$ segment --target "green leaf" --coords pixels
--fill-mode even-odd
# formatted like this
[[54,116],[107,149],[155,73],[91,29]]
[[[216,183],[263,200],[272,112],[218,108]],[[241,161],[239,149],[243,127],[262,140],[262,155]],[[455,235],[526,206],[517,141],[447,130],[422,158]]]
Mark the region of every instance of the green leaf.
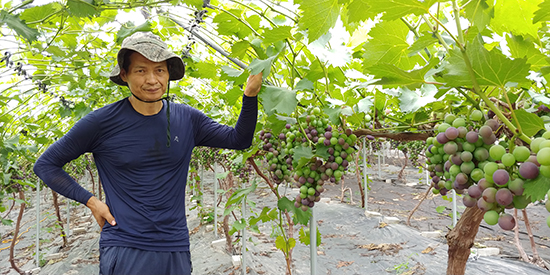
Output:
[[377,24],[368,34],[373,38],[364,44],[363,64],[366,72],[369,72],[368,68],[376,64],[383,63],[392,64],[401,69],[406,70],[410,70],[414,68],[417,63],[425,63],[420,56],[416,55],[409,57],[409,54],[407,50],[410,46],[407,41],[410,29],[400,20],[396,20],[394,21],[384,21]]
[[468,2],[464,9],[465,14],[467,19],[475,25],[480,32],[487,27],[494,15],[494,8],[492,3],[489,3],[485,0],[474,0]]
[[436,212],[440,214],[444,212],[443,211],[447,208],[444,206],[440,206],[436,207]]
[[243,90],[239,87],[237,86],[235,86],[229,90],[225,93],[220,95],[230,106],[234,105],[237,100],[241,98],[243,94]]
[[265,79],[270,73],[271,66],[273,62],[276,58],[278,56],[273,56],[264,60],[260,59],[254,59],[250,64],[248,68],[251,74],[254,75],[258,74],[263,71],[263,78]]
[[13,220],[5,219],[4,219],[0,217],[0,218],[2,225],[9,226],[11,226],[13,224]]
[[236,204],[240,204],[245,197],[246,196],[250,193],[256,190],[257,185],[255,181],[252,181],[252,185],[248,187],[243,189],[239,189],[232,194],[229,198],[226,204],[226,208],[231,205]]
[[371,98],[367,97],[360,100],[359,101],[356,106],[356,112],[362,112],[366,114],[370,113],[371,106],[372,108],[373,106],[373,102]]
[[539,51],[535,46],[534,42],[529,38],[525,38],[521,36],[512,35],[506,37],[508,48],[509,46],[511,56],[514,58],[527,58],[527,63],[531,65],[530,69],[534,71],[539,71],[543,67],[549,65],[545,60],[546,56]]
[[282,211],[286,211],[290,213],[294,213],[293,220],[295,224],[301,223],[299,224],[307,225],[310,219],[311,215],[311,208],[306,211],[302,211],[301,208],[297,208],[295,207],[293,202],[291,201],[286,197],[282,197],[278,202],[277,205],[278,205],[278,209]]
[[293,159],[297,161],[298,161],[298,166],[294,169],[298,169],[309,162],[314,156],[314,154],[311,147],[307,146],[297,146],[299,147],[295,147],[294,152]]
[[217,14],[213,19],[213,23],[217,23],[217,29],[218,34],[223,35],[232,36],[234,35],[240,38],[246,37],[253,32],[244,24],[237,19],[232,16],[235,16],[239,18],[242,12],[238,10],[233,9],[226,12],[222,12]]
[[309,43],[313,42],[326,33],[334,26],[338,18],[340,10],[340,6],[337,0],[305,0],[300,5],[300,9],[302,10],[303,14],[298,24],[302,30],[307,30]]
[[[380,13],[385,12],[381,19],[388,20],[393,20],[398,19],[405,16],[409,14],[421,15],[427,12],[429,7],[424,6],[427,4],[414,0],[370,0],[368,2],[371,7],[367,12],[376,14]],[[434,1],[429,1],[428,4],[432,5]]]
[[277,214],[277,208],[273,208],[273,209],[266,207],[265,206],[262,210],[262,211],[259,216],[255,217],[251,217],[249,222],[251,226],[256,224],[260,221],[265,222],[273,220],[276,220],[278,215]]
[[540,117],[533,113],[529,113],[523,109],[513,110],[516,116],[519,123],[517,126],[515,119],[511,119],[511,121],[516,127],[520,127],[523,133],[528,136],[533,136],[540,130],[544,129],[544,122]]
[[294,91],[301,91],[308,90],[312,90],[314,89],[313,82],[312,82],[308,79],[307,78],[303,78],[298,82],[294,88]]
[[425,33],[425,34],[421,36],[417,39],[415,41],[409,48],[409,53],[408,55],[409,57],[414,55],[434,44],[438,43],[438,39],[434,37],[429,33]]
[[218,73],[217,75],[218,66],[215,64],[208,62],[197,62],[189,66],[186,70],[186,74],[193,77],[198,78],[202,78],[216,80],[218,79]]
[[63,7],[60,3],[56,2],[52,2],[54,3],[49,3],[44,5],[32,7],[24,10],[19,16],[21,20],[23,20],[27,22],[38,21],[42,20],[46,18],[59,10]]
[[[265,128],[270,129],[274,132],[277,133],[281,131],[285,126],[287,122],[284,118],[284,116],[280,116],[276,114],[272,114],[274,115],[270,115],[267,120],[268,122],[265,127]],[[295,123],[290,123],[293,124]]]
[[391,64],[378,64],[367,69],[377,78],[381,79],[375,84],[384,85],[413,86],[418,87],[425,82],[424,76],[431,68],[439,63],[439,59],[434,58],[424,67],[420,69],[409,71],[405,71]]
[[[526,63],[526,59],[517,58],[513,60],[506,57],[495,48],[490,51],[486,50],[483,44],[481,36],[478,36],[473,43],[467,45],[467,54],[479,85],[488,85],[501,87],[505,87],[509,82],[522,83],[529,81],[525,78],[529,75],[529,64]],[[457,49],[451,49],[447,59],[448,64],[445,67],[445,73],[443,77],[448,84],[454,87],[461,86],[472,87],[472,81],[470,77],[461,52]]]
[[523,195],[531,199],[531,203],[539,200],[544,200],[547,193],[550,188],[550,179],[540,174],[536,179],[530,180],[525,181],[524,186],[524,190]]
[[321,157],[322,158],[326,160],[327,159],[331,156],[330,155],[328,152],[328,148],[331,148],[321,143],[317,143],[315,152],[315,156]]
[[293,248],[296,244],[296,240],[293,238],[289,238],[288,241],[288,245],[285,241],[283,237],[281,235],[277,237],[275,243],[277,248],[281,250],[286,252]]
[[[309,228],[305,227],[301,227],[299,233],[299,241],[305,245],[310,245],[310,232]],[[319,230],[317,228],[316,245],[316,246],[320,246],[321,242],[321,235]]]
[[215,179],[225,179],[228,175],[230,172],[231,171],[226,171],[222,173],[216,173],[215,177],[217,178]]
[[292,34],[291,33],[292,27],[290,26],[277,26],[276,28],[270,29],[265,30],[265,31],[262,36],[263,36],[263,42],[266,44],[272,44],[279,41],[282,41],[288,38],[292,38]]
[[261,103],[263,104],[264,110],[268,115],[272,115],[276,113],[281,114],[285,114],[290,115],[296,108],[298,102],[296,98],[296,93],[287,89],[279,87],[265,85],[258,95]]
[[67,3],[68,9],[71,15],[78,17],[88,17],[94,15],[98,13],[98,9],[97,8],[94,4],[94,0],[67,0]]
[[234,43],[231,47],[231,52],[230,56],[242,59],[246,54],[247,51],[250,46],[250,43],[247,41],[241,41]]
[[243,221],[245,220],[240,219],[242,220],[237,220],[233,223],[232,228],[236,230],[237,231],[241,230],[245,228],[246,228],[246,222]]
[[541,21],[550,21],[550,0],[547,0],[539,4],[539,11],[538,9],[535,13],[534,12],[533,23],[537,23]]
[[119,31],[117,32],[116,37],[116,42],[117,44],[121,44],[124,39],[129,36],[137,32],[148,32],[152,30],[151,25],[152,24],[148,21],[136,27],[132,22],[127,22],[126,24],[122,25]]
[[543,1],[541,0],[508,0],[504,1],[495,1],[494,13],[494,17],[491,21],[490,25],[492,30],[496,33],[500,35],[504,32],[516,34],[528,34],[534,37],[538,37],[538,30],[541,26],[542,22],[538,22],[534,23],[534,13],[540,9],[536,6]]
[[400,103],[399,105],[401,110],[403,113],[414,112],[432,102],[437,101],[435,96],[439,90],[433,85],[423,85],[420,89],[412,90],[405,88],[400,89],[401,93],[399,97]]
[[348,9],[348,19],[349,23],[361,22],[365,21],[370,18],[371,18],[377,15],[376,14],[369,12],[370,5],[368,0],[352,0],[348,6],[347,11]]
[[18,35],[31,42],[36,40],[39,33],[36,29],[31,28],[27,26],[25,22],[20,19],[18,15],[9,14],[6,10],[0,10],[0,26],[5,23],[10,28],[15,31]]

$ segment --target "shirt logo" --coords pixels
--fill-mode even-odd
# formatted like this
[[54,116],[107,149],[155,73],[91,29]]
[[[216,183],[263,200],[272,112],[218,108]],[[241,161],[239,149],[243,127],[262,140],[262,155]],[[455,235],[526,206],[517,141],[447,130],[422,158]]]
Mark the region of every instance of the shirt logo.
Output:
[[179,142],[179,140],[178,136],[175,136],[174,140],[175,142]]

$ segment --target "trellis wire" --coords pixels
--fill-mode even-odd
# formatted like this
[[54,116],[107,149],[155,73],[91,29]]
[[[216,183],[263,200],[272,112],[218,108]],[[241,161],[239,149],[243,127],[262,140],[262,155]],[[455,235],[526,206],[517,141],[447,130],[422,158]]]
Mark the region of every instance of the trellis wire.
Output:
[[214,165],[214,233],[216,237],[218,237],[217,230],[217,169],[218,165],[216,162]]

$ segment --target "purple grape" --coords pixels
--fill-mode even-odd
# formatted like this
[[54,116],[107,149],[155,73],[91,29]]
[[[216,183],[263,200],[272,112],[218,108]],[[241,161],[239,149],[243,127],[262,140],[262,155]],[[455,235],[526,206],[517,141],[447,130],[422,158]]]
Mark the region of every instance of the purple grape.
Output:
[[375,140],[375,137],[371,135],[366,135],[366,138],[370,140]]
[[272,134],[270,133],[266,133],[265,136],[268,140],[269,139],[272,137]]
[[332,148],[328,148],[327,152],[331,155],[335,154],[334,153],[334,148],[330,147]]
[[492,209],[494,207],[494,203],[490,203],[486,202],[483,198],[479,198],[477,202],[477,207],[484,212],[485,212]]
[[503,186],[507,184],[509,180],[509,174],[506,170],[500,169],[496,170],[493,175],[493,179],[494,183],[500,186]]
[[539,169],[537,165],[531,162],[525,162],[520,165],[519,170],[520,176],[526,179],[535,179],[539,174]]
[[500,227],[504,230],[511,230],[515,228],[516,224],[516,222],[513,216],[509,214],[506,213],[506,214],[501,215],[498,220],[498,223]]
[[474,131],[471,131],[466,134],[466,141],[473,144],[476,143],[479,138],[479,137],[478,133]]
[[303,205],[308,205],[309,203],[309,201],[306,197],[304,200],[303,198],[301,202],[302,204]]
[[467,207],[473,207],[477,205],[477,199],[472,197],[468,195],[464,195],[463,198],[463,204]]
[[459,134],[459,132],[457,128],[451,126],[445,130],[445,135],[448,139],[449,140],[453,140],[457,138]]
[[338,163],[334,162],[332,162],[331,165],[331,169],[333,170],[337,170],[339,166]]
[[329,132],[332,131],[332,126],[328,125],[330,126],[327,126],[327,128],[325,130]]
[[297,208],[301,207],[301,204],[300,203],[296,201],[294,204],[295,207]]
[[492,127],[485,125],[479,129],[479,134],[480,134],[482,138],[489,138],[493,133]]
[[436,140],[441,144],[444,144],[448,142],[449,140],[445,135],[444,133],[440,133],[436,136]]
[[482,190],[479,186],[475,185],[473,185],[468,188],[468,195],[473,198],[478,199],[482,194]]
[[310,134],[313,136],[317,136],[318,134],[317,130],[316,129],[312,129],[314,130],[311,130]]
[[482,138],[484,143],[488,145],[490,145],[494,144],[497,139],[495,134],[491,134],[491,136],[487,138]]
[[284,133],[280,133],[279,136],[279,137],[281,140],[285,140],[286,138],[285,134]]
[[287,124],[285,125],[286,129],[290,129],[291,127],[291,125],[289,124]]
[[323,142],[324,145],[326,146],[330,146],[331,144],[329,139],[325,139]]
[[489,126],[492,130],[493,131],[497,131],[497,130],[499,126],[499,122],[494,119],[488,119],[485,123],[485,125]]
[[343,145],[345,144],[345,139],[343,138],[339,138],[338,140],[338,144]]
[[513,200],[513,196],[512,192],[508,189],[504,188],[500,188],[496,193],[495,197],[498,204],[505,207],[511,204]]
[[484,190],[483,190],[482,194],[483,200],[484,200],[489,203],[493,203],[496,202],[496,198],[495,198],[497,191],[497,189],[493,187],[489,187]]

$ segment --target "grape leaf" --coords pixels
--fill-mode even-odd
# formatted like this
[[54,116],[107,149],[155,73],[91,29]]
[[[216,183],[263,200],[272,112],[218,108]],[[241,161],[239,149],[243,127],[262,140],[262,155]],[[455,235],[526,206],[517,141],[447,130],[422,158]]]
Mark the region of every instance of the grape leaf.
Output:
[[230,55],[231,57],[242,58],[246,55],[247,50],[250,46],[250,43],[247,41],[241,41],[234,43],[231,47],[231,53]]
[[301,223],[299,224],[307,225],[310,219],[311,215],[311,208],[306,211],[302,211],[301,208],[297,208],[294,206],[294,202],[290,201],[287,197],[282,197],[282,198],[278,200],[278,207],[281,211],[285,211],[285,210],[290,213],[294,213],[293,220],[295,224]]
[[420,89],[412,90],[405,88],[400,88],[401,94],[399,97],[401,111],[405,113],[410,112],[414,112],[432,102],[436,101],[438,100],[434,97],[439,90],[433,85],[423,85]]
[[[306,229],[303,229],[306,227],[301,227],[299,233],[299,241],[305,245],[310,245],[310,230]],[[320,246],[321,242],[321,235],[319,230],[317,228],[317,235],[316,246]]]
[[309,43],[313,42],[326,33],[334,26],[338,18],[340,11],[340,6],[337,0],[307,0],[300,3],[300,8],[303,12],[303,16],[298,23],[301,30],[307,30]]
[[265,85],[258,95],[260,100],[263,105],[265,113],[270,116],[276,113],[290,115],[296,108],[298,102],[296,98],[296,93],[287,89],[279,87],[273,86]]
[[9,13],[5,10],[0,10],[0,27],[4,22],[10,28],[15,31],[18,35],[31,42],[36,40],[39,33],[36,29],[31,28],[26,25],[26,23],[19,18],[18,15],[14,15]]
[[544,199],[547,193],[550,188],[550,179],[544,176],[539,174],[537,178],[530,180],[525,181],[524,186],[524,190],[523,195],[531,199],[531,202],[533,202]]
[[[467,46],[467,54],[470,61],[479,85],[488,85],[504,87],[510,82],[523,83],[529,80],[525,79],[529,74],[529,64],[526,63],[526,59],[518,58],[513,60],[506,57],[496,49],[489,51],[484,47],[481,36],[478,36],[473,42]],[[459,49],[451,49],[447,58],[443,77],[447,84],[454,87],[461,86],[466,86],[471,87],[472,83],[462,54]]]
[[239,87],[238,86],[234,86],[234,87],[230,89],[225,93],[220,95],[230,106],[235,104],[236,101],[241,98],[243,94],[243,90]]
[[534,12],[533,23],[537,23],[541,21],[550,21],[550,0],[547,0],[539,4],[539,11],[538,9],[535,13]]
[[34,21],[38,21],[42,20],[46,18],[55,12],[56,12],[64,7],[58,2],[52,2],[54,3],[49,3],[44,5],[32,7],[24,10],[19,16],[21,20],[28,22]]
[[292,38],[292,34],[291,33],[292,27],[290,26],[279,26],[272,29],[267,29],[263,34],[263,42],[266,44],[272,44],[276,42],[284,40],[288,38]]
[[303,78],[297,83],[294,89],[295,91],[312,90],[314,89],[313,82],[312,82],[308,79],[307,78]]
[[426,33],[418,38],[409,48],[409,53],[408,55],[409,57],[414,55],[428,47],[438,42],[438,39],[434,37],[431,33]]
[[517,118],[519,125],[516,123],[515,119],[511,119],[511,121],[516,127],[520,128],[525,135],[529,136],[533,136],[540,130],[544,129],[544,122],[540,117],[533,113],[529,113],[523,109],[513,110]]
[[447,208],[444,206],[440,206],[436,207],[436,212],[440,214],[444,213],[442,212]]
[[294,160],[298,161],[298,166],[294,169],[298,169],[309,162],[314,156],[313,152],[311,147],[307,146],[299,146],[294,149],[294,154],[293,156]]
[[365,21],[370,18],[371,18],[377,15],[368,11],[370,7],[369,2],[368,0],[352,0],[349,4],[347,9],[348,13],[347,14],[349,23],[361,22]]
[[490,26],[493,31],[498,34],[502,34],[504,32],[518,34],[528,34],[534,37],[538,37],[538,30],[541,26],[542,22],[538,22],[534,23],[534,13],[540,9],[536,6],[543,1],[541,0],[509,0],[505,1],[495,1],[494,14],[494,18],[490,21]]
[[369,72],[368,68],[378,63],[383,63],[394,64],[395,66],[404,70],[410,70],[414,68],[417,63],[424,62],[420,56],[416,55],[409,57],[407,49],[411,46],[406,42],[410,31],[406,25],[398,19],[394,21],[384,21],[377,24],[369,33],[372,38],[364,44],[363,64],[366,72]]
[[530,69],[534,71],[538,71],[544,66],[548,65],[548,62],[545,61],[545,55],[535,48],[535,45],[531,39],[516,35],[506,36],[507,44],[510,50],[511,57],[516,58],[527,58],[527,63],[531,65]]
[[264,207],[262,210],[262,212],[256,217],[250,217],[249,222],[249,223],[251,226],[256,224],[260,221],[265,222],[272,220],[276,220],[277,218],[277,208],[274,208],[272,209],[268,207]]
[[273,56],[264,60],[260,59],[254,59],[250,64],[248,68],[249,69],[251,74],[254,75],[258,74],[263,71],[263,78],[265,79],[270,74],[270,70],[272,63],[276,58],[278,56]]
[[409,86],[409,88],[414,88],[418,87],[425,82],[424,77],[429,70],[439,63],[439,59],[433,58],[427,65],[419,69],[410,71],[405,71],[399,68],[392,64],[378,64],[367,69],[377,78],[381,78],[374,84],[384,85],[388,85]]
[[316,146],[316,151],[315,155],[320,157],[326,160],[327,159],[331,156],[330,155],[328,152],[328,147],[321,143],[318,143]]
[[289,238],[288,241],[288,246],[284,239],[282,235],[279,235],[276,239],[275,243],[277,248],[283,251],[288,251],[295,246],[296,242],[297,241],[293,238]]
[[371,0],[368,2],[371,7],[367,12],[376,14],[384,12],[386,13],[382,16],[382,19],[387,20],[393,20],[398,19],[412,13],[412,14],[419,15],[425,14],[430,6],[426,7],[426,5],[432,5],[436,1],[426,1],[429,3],[423,3],[419,1],[413,0]]
[[94,0],[68,0],[67,3],[68,9],[71,15],[78,17],[86,17],[94,15],[98,13],[98,9],[97,8],[94,4]]
[[226,204],[226,208],[231,205],[241,203],[242,201],[245,197],[247,195],[255,190],[256,190],[257,185],[255,181],[252,181],[252,185],[248,187],[243,189],[239,189],[232,194],[229,198]]
[[469,1],[467,5],[465,6],[464,11],[467,19],[469,19],[473,24],[480,31],[486,28],[486,27],[494,16],[494,7],[489,5],[486,0],[475,0],[473,1]]
[[150,22],[149,23],[148,21],[138,26],[135,26],[132,22],[128,22],[121,26],[120,30],[117,32],[116,37],[116,42],[117,44],[121,44],[124,39],[129,36],[137,32],[147,32],[152,30]]
[[239,19],[234,17],[235,16],[239,17],[242,12],[238,10],[230,10],[226,12],[219,13],[214,17],[212,22],[217,24],[217,29],[216,27],[217,32],[221,35],[233,36],[234,35],[241,38],[246,37],[252,33],[252,31],[246,25],[239,21]]

